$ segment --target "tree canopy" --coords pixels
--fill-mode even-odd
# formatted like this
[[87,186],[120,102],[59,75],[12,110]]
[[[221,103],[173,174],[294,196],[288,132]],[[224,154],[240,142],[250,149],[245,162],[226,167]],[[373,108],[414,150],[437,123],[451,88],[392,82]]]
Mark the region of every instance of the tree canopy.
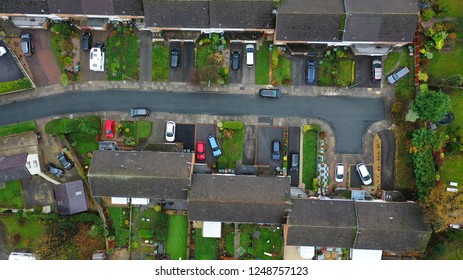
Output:
[[438,121],[444,118],[445,115],[450,111],[451,107],[450,97],[441,92],[433,91],[427,91],[417,96],[414,102],[412,107],[415,112],[417,112],[420,118],[425,121]]

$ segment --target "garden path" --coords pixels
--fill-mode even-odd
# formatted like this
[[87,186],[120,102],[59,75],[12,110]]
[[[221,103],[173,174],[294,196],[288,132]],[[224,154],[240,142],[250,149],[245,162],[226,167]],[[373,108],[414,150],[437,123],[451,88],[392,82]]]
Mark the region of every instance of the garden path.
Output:
[[239,227],[237,223],[235,223],[234,238],[234,259],[237,260],[238,260],[240,256],[239,252],[240,242],[240,232]]

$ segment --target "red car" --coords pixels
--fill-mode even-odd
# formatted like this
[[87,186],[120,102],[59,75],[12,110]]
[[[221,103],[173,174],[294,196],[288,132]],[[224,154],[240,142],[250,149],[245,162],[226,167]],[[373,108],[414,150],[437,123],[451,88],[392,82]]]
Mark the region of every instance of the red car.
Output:
[[202,141],[198,141],[196,144],[196,159],[201,161],[206,159],[206,150],[205,143]]
[[114,137],[115,125],[115,121],[113,120],[107,120],[105,124],[105,130],[106,138],[112,138]]

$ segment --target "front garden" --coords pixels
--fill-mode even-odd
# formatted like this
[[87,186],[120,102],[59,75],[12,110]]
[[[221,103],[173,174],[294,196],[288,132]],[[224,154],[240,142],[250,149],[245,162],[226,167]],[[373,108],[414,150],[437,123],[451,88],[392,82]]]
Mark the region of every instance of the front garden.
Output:
[[2,126],[0,126],[0,137],[5,136],[23,133],[37,130],[37,126],[35,122],[36,121],[29,121],[25,122]]
[[119,133],[119,135],[123,140],[125,145],[130,146],[134,146],[138,145],[142,142],[146,141],[149,136],[151,135],[152,123],[148,121],[122,121],[118,123],[116,128]]
[[317,154],[318,156],[317,147],[318,139],[319,127],[314,125],[305,125],[303,131],[303,147],[302,170],[302,181],[305,185],[305,190],[312,190],[316,191],[318,187],[318,183],[313,183],[316,179],[317,175]]
[[354,81],[354,63],[353,59],[351,59],[346,47],[344,48],[334,48],[325,52],[324,56],[319,60],[318,79],[318,85],[323,86],[330,86],[347,87],[352,85]]
[[266,40],[258,49],[255,54],[255,83],[259,85],[268,85],[269,83],[274,86],[278,86],[282,85],[286,86],[291,85],[291,60],[287,58],[286,53],[286,47],[274,47]]
[[[196,50],[196,77],[201,83],[220,84],[228,84],[229,80],[229,73],[230,69],[228,64],[230,52],[227,48],[227,44],[226,40],[222,34],[213,33],[206,37],[202,38],[199,42],[199,46]],[[224,59],[226,55],[228,59]]]
[[52,25],[51,29],[50,46],[57,62],[58,67],[61,73],[61,84],[66,85],[70,82],[80,82],[82,78],[79,69],[78,70],[80,59],[80,38],[79,34],[71,24],[70,22],[57,22]]
[[219,131],[218,135],[218,139],[221,144],[222,154],[218,159],[218,169],[236,169],[237,163],[241,161],[243,156],[244,134],[244,126],[243,122],[233,121],[218,122]]
[[0,94],[5,93],[11,93],[16,91],[25,90],[32,88],[32,84],[30,80],[28,78],[24,77],[24,78],[12,81],[5,82],[1,82],[0,85]]
[[169,82],[169,75],[170,71],[169,64],[169,47],[165,46],[163,42],[154,42],[152,50],[152,81],[159,82]]

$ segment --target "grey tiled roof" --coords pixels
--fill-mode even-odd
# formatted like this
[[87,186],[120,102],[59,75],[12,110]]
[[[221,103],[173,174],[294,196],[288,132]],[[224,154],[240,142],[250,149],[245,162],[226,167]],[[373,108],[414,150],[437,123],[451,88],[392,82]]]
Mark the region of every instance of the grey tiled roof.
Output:
[[243,176],[211,175],[209,174],[194,174],[192,180],[192,185],[188,197],[189,220],[210,221],[237,222],[246,223],[284,223],[286,211],[291,206],[285,202],[289,197],[290,185],[289,177],[265,177]]
[[83,180],[79,180],[54,186],[53,190],[57,205],[58,212],[62,215],[68,215],[83,212],[88,210],[85,191],[84,192]]
[[166,199],[186,199],[186,189],[190,186],[193,155],[189,153],[144,152],[113,151],[94,151],[92,162],[89,169],[88,176],[93,196],[132,197]]
[[304,14],[344,14],[344,7],[343,0],[285,0],[281,1],[281,5],[278,9],[279,12],[284,12]]
[[274,2],[273,0],[237,0],[233,1],[210,1],[210,28],[237,28],[260,29],[273,29],[275,26],[275,15],[272,14],[272,10],[275,9]]
[[345,0],[347,13],[381,13],[388,14],[392,13],[397,14],[418,14],[417,0],[362,0]]
[[143,15],[143,11],[142,0],[69,0],[48,0],[50,11],[50,13],[63,14],[72,14],[95,15],[103,15],[138,16]]
[[420,205],[413,203],[387,202],[356,202],[356,206],[359,224],[357,237],[354,248],[383,250],[404,251],[424,251],[431,234],[431,228],[424,220],[423,210]]
[[13,13],[36,14],[49,14],[48,2],[41,0],[24,0],[20,1],[16,0],[2,0],[0,3],[0,13]]
[[145,19],[146,26],[154,27],[175,28],[209,28],[210,24],[209,17],[209,1],[205,0],[183,1],[185,0],[173,1],[147,0],[143,0]]
[[23,153],[15,155],[8,156],[4,156],[0,155],[0,182],[4,182],[23,179],[31,177],[31,175],[25,166],[27,159],[27,153]]
[[276,30],[275,32],[277,40],[283,41],[304,42],[339,42],[341,39],[341,22],[344,17],[344,14],[310,14],[288,13],[278,13],[277,17]]
[[356,223],[355,214],[354,201],[317,200],[311,199],[292,199],[292,210],[289,215],[288,222],[288,230],[287,245],[303,246],[322,246],[350,248],[353,244],[355,236]]

